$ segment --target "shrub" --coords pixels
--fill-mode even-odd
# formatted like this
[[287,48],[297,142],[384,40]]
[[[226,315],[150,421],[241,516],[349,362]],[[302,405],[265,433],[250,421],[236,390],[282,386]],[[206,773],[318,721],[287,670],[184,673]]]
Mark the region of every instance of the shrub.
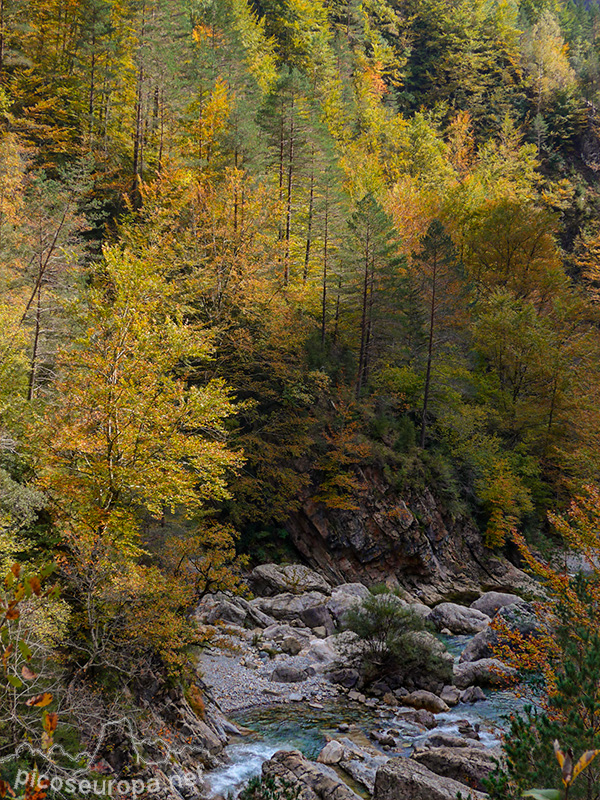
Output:
[[398,597],[388,591],[383,593],[378,586],[375,592],[364,599],[360,605],[348,612],[345,627],[357,634],[361,642],[361,652],[366,681],[392,676],[402,681],[419,672],[443,679],[445,669],[442,661],[433,651],[428,637],[420,637],[414,633],[427,629],[424,620],[418,615]]

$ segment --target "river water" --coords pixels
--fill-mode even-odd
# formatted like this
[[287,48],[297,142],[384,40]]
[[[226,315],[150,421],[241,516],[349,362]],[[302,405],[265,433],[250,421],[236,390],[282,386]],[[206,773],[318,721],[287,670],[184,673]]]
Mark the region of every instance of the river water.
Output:
[[[441,732],[459,735],[458,724],[467,721],[478,728],[480,739],[487,747],[497,745],[511,715],[522,708],[523,702],[513,691],[485,691],[487,700],[472,704],[459,704],[447,712],[436,715],[437,727],[430,732],[396,717],[397,709],[371,709],[360,704],[342,700],[330,703],[321,709],[311,707],[304,703],[291,703],[257,708],[231,714],[231,720],[255,732],[229,745],[226,750],[230,763],[207,774],[207,787],[209,795],[235,795],[252,777],[260,774],[262,763],[280,749],[297,749],[310,759],[316,758],[329,737],[339,737],[338,724],[347,723],[351,728],[349,735],[357,744],[368,743],[372,747],[377,745],[367,737],[373,729],[394,728],[400,732],[401,750],[390,755],[409,754],[415,746],[421,745],[432,732]],[[457,659],[470,637],[466,636],[441,637],[447,648]]]

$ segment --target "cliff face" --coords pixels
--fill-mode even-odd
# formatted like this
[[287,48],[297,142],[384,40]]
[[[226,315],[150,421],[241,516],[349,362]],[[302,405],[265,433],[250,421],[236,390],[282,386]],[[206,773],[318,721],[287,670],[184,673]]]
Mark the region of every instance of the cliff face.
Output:
[[466,518],[454,518],[445,513],[431,491],[399,496],[386,482],[376,468],[366,468],[357,473],[360,483],[355,510],[330,509],[314,501],[308,492],[301,507],[288,521],[287,527],[294,544],[310,565],[320,569],[335,582],[363,582],[369,585],[380,583],[403,587],[417,598],[429,603],[444,600],[474,600],[483,590],[516,591],[527,594],[536,593],[531,580],[503,558],[494,557],[483,546],[480,533],[472,521]]

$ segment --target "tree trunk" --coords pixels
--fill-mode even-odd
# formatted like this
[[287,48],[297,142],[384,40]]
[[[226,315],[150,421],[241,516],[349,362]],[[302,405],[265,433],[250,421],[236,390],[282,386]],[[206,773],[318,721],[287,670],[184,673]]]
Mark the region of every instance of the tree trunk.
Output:
[[433,256],[432,286],[432,290],[430,312],[430,319],[428,343],[428,350],[427,365],[425,381],[421,431],[420,444],[422,450],[425,446],[428,406],[430,389],[434,331],[435,325],[436,297],[437,261],[437,255],[435,252]]
[[308,216],[307,233],[305,254],[303,278],[303,282],[306,283],[308,275],[309,262],[311,245],[314,197],[314,148],[311,154],[311,175],[310,186],[309,203]]
[[329,215],[328,196],[328,189],[327,187],[325,197],[324,239],[323,250],[323,267],[322,290],[322,308],[321,331],[321,347],[324,348],[326,327],[326,311],[327,289],[328,250],[328,219]]
[[369,232],[367,228],[365,247],[365,262],[363,288],[361,321],[360,332],[360,346],[358,372],[356,386],[356,398],[359,398],[361,392],[366,353],[367,321],[368,299],[370,252]]

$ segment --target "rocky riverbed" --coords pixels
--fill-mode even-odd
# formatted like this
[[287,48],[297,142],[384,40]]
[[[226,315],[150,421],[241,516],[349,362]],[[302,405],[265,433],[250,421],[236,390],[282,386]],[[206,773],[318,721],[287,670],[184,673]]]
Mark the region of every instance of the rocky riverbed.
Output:
[[[456,785],[479,794],[498,754],[496,724],[501,712],[513,709],[516,700],[510,692],[497,692],[494,688],[512,678],[512,671],[491,657],[496,634],[489,626],[492,618],[500,612],[511,626],[534,626],[533,609],[516,594],[487,592],[468,606],[442,602],[432,609],[409,596],[397,600],[430,621],[442,637],[454,645],[454,654],[429,633],[437,654],[450,663],[452,678],[448,683],[398,686],[381,682],[365,687],[356,664],[356,635],[340,631],[346,612],[368,594],[367,588],[357,583],[331,587],[323,577],[299,564],[283,568],[265,564],[254,571],[250,582],[256,597],[250,600],[222,595],[209,596],[198,610],[199,622],[216,627],[212,646],[203,652],[198,666],[209,696],[239,727],[245,737],[233,737],[226,754],[230,762],[207,777],[207,794],[214,796],[236,792],[247,779],[260,770],[265,777],[301,786],[304,799],[345,800],[358,795],[385,798],[393,790],[395,797],[434,800],[456,796]],[[404,786],[412,787],[409,794],[402,794]]]

